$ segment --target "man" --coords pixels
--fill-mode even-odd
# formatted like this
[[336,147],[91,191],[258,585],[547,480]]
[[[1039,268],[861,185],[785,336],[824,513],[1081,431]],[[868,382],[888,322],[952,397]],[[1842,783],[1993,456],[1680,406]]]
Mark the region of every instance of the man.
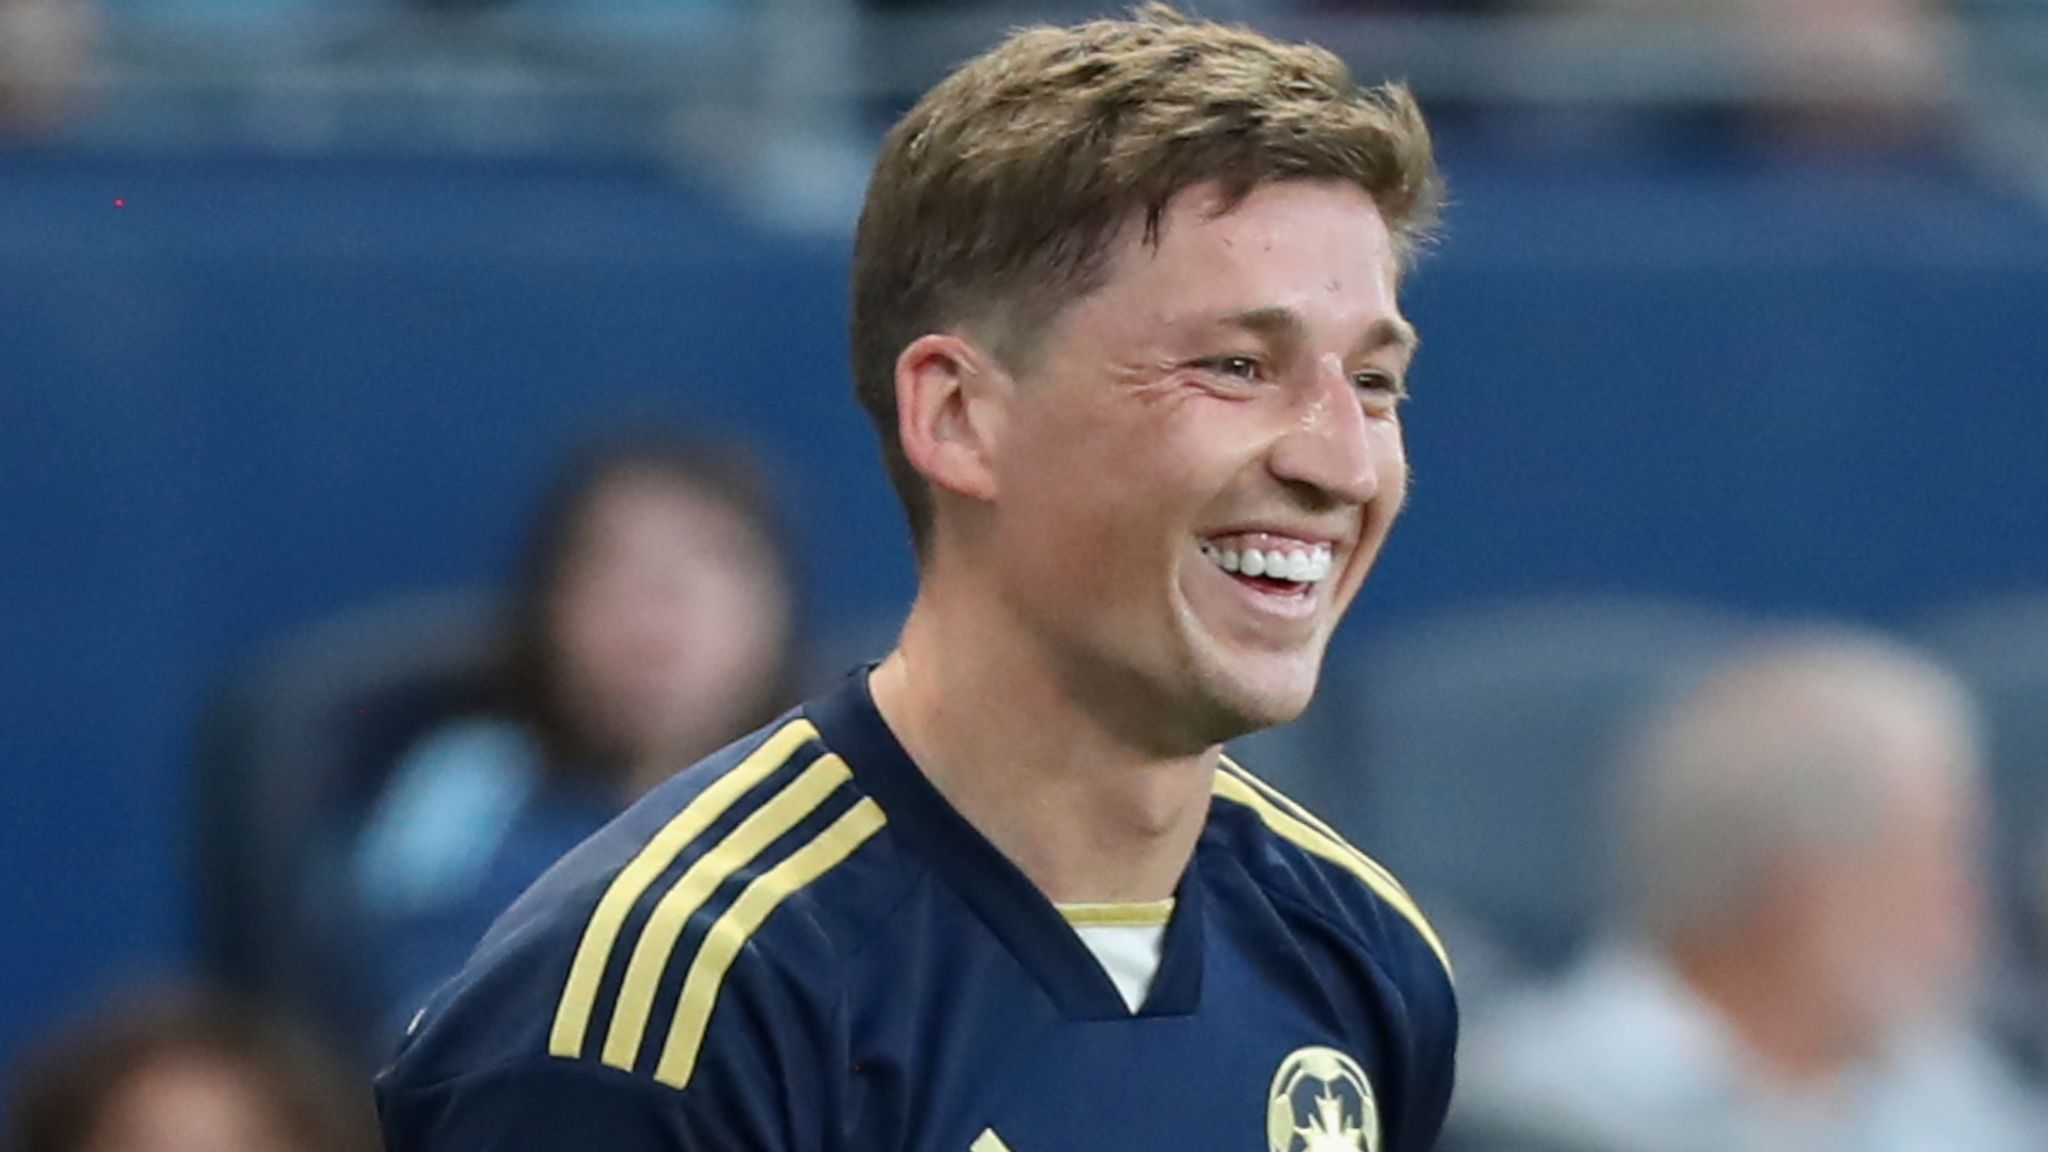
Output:
[[1601,949],[1560,987],[1533,994],[1476,1024],[1463,1071],[1457,1147],[1490,1152],[1948,1152],[2039,1148],[2042,1118],[1955,1016],[1973,968],[1982,902],[1974,864],[1980,784],[1975,714],[1959,684],[1925,659],[1872,637],[1816,633],[1778,639],[1743,657],[1678,702],[1653,725],[1641,752],[1628,833],[1627,871],[1634,887],[1627,935]]
[[831,694],[677,777],[554,869],[495,927],[465,971],[427,1006],[380,1091],[392,1152],[536,1149],[1013,1152],[1119,1149],[1421,1152],[1431,1144],[1449,1096],[1456,1013],[1441,945],[1406,895],[1378,866],[1219,755],[1222,741],[1296,716],[1310,699],[1330,632],[1360,587],[1402,502],[1407,477],[1397,407],[1417,339],[1395,303],[1400,274],[1439,198],[1423,122],[1403,89],[1356,89],[1333,56],[1149,9],[1135,19],[1019,32],[939,85],[892,131],[879,158],[857,238],[852,300],[854,378],[911,521],[921,585],[896,651]]

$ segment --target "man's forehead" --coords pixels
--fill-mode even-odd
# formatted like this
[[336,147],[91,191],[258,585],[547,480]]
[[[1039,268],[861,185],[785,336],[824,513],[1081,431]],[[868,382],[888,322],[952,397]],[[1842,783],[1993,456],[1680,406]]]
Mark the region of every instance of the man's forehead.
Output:
[[1261,182],[1234,198],[1220,182],[1210,181],[1191,185],[1174,194],[1160,211],[1153,240],[1162,247],[1174,231],[1186,238],[1208,236],[1231,237],[1246,232],[1275,231],[1301,215],[1347,215],[1354,226],[1345,230],[1362,241],[1379,241],[1391,253],[1391,235],[1375,199],[1362,188],[1348,181],[1329,179],[1298,179]]
[[1154,269],[1155,274],[1131,284],[1151,305],[1150,312],[1176,329],[1195,331],[1234,329],[1269,337],[1298,336],[1340,328],[1348,342],[1414,347],[1419,341],[1414,325],[1399,310],[1397,279],[1392,268],[1342,261],[1318,261],[1316,265],[1265,266],[1254,256],[1242,262],[1224,261],[1171,265]]
[[[1400,267],[1375,203],[1357,186],[1335,181],[1296,181],[1262,184],[1220,216],[1216,210],[1228,202],[1217,185],[1196,185],[1176,196],[1156,238],[1147,239],[1137,226],[1121,230],[1103,280],[1077,302],[1088,318],[1080,322],[1100,335],[1128,339],[1144,331],[1146,340],[1195,341],[1228,329],[1277,335],[1290,328],[1319,342],[1338,341],[1347,347],[1410,344],[1414,329],[1400,314],[1397,297]],[[1081,318],[1069,307],[1060,322],[1062,327]]]
[[[1241,284],[1248,291],[1257,291],[1261,277],[1312,278],[1330,292],[1374,291],[1391,298],[1399,283],[1400,264],[1391,236],[1374,202],[1355,186],[1331,182],[1262,185],[1226,209],[1219,190],[1195,189],[1172,201],[1149,240],[1126,231],[1115,266],[1118,275],[1159,276],[1189,290]],[[1257,307],[1259,300],[1214,301],[1242,308]]]

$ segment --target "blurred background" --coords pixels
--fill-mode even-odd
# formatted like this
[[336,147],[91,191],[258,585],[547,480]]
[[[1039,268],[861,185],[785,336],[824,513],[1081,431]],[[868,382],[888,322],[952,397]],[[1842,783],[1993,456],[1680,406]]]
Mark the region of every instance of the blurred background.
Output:
[[[557,753],[546,718],[506,704],[509,630],[574,663],[574,588],[632,599],[631,554],[661,572],[720,556],[724,572],[649,597],[727,596],[777,658],[735,673],[778,701],[883,651],[913,589],[907,541],[845,371],[844,279],[869,157],[891,118],[947,70],[1021,22],[1097,14],[1099,6],[887,0],[0,0],[0,1069],[132,987],[198,983],[281,1012],[363,1067],[434,956],[375,972],[362,956],[462,889],[434,930],[458,941],[495,898],[478,877],[513,845],[535,859],[629,794],[632,774],[502,770]],[[2039,1073],[2048,773],[2048,2],[2016,0],[1215,0],[1194,9],[1333,47],[1365,78],[1406,77],[1431,115],[1452,195],[1444,238],[1410,282],[1404,305],[1426,337],[1406,418],[1416,480],[1409,510],[1341,640],[1310,716],[1243,751],[1399,872],[1445,923],[1473,1009],[1569,968],[1609,917],[1611,792],[1626,739],[1648,709],[1744,639],[1785,621],[1844,620],[1915,645],[1957,672],[1983,711],[1988,954],[1974,1000],[2003,1061]],[[711,483],[714,527],[584,528],[571,480],[649,438],[731,447],[745,483]],[[716,722],[616,721],[575,762],[648,762],[751,714],[752,699],[703,705]],[[599,786],[529,827],[535,797],[563,779]],[[505,755],[461,718],[489,714],[532,741]],[[689,613],[656,605],[678,647],[693,644]]]

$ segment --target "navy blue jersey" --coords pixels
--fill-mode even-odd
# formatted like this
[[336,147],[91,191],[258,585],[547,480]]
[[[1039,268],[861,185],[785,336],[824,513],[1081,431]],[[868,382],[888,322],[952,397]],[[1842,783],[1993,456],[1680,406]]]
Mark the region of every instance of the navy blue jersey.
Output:
[[1301,809],[1227,761],[1217,774],[1209,819],[1176,895],[1155,980],[1135,1014],[1061,911],[938,794],[883,723],[862,676],[669,781],[558,864],[498,921],[463,971],[425,1006],[377,1089],[388,1152],[1078,1152],[1145,1148],[1197,1152],[1422,1152],[1434,1141],[1450,1092],[1457,1012],[1439,941],[1393,878]]

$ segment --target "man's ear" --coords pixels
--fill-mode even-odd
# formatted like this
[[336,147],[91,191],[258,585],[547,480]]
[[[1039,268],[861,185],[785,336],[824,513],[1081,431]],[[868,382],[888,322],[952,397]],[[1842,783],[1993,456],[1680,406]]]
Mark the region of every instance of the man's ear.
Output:
[[971,499],[987,501],[996,495],[995,453],[1007,415],[1012,382],[1006,372],[972,341],[955,332],[924,335],[907,346],[897,360],[895,378],[899,438],[907,460],[934,486]]

